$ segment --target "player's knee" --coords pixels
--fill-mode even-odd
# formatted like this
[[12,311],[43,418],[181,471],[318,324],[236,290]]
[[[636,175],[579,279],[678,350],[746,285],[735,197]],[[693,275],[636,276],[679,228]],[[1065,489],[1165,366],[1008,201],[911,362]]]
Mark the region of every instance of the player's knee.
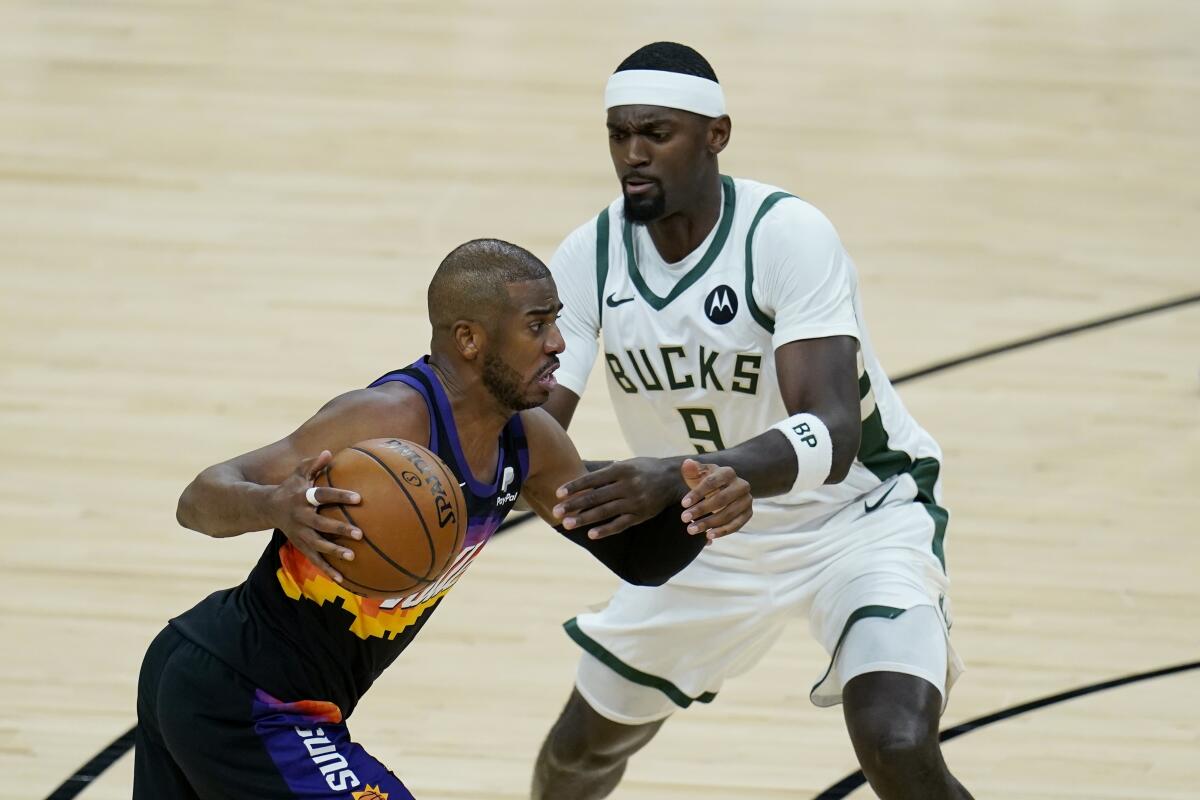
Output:
[[940,764],[940,755],[937,739],[921,724],[898,724],[894,723],[858,736],[855,748],[865,773],[869,776],[900,778],[911,778],[935,772]]

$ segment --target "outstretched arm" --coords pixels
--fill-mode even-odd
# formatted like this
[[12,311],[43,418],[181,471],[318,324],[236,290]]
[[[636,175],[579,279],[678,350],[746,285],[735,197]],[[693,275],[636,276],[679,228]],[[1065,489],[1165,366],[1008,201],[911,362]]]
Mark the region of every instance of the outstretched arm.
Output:
[[[856,457],[861,434],[857,374],[857,340],[849,335],[789,342],[776,350],[776,364],[781,393],[789,415],[812,414],[828,428],[832,454],[824,483],[842,482]],[[685,456],[664,459],[640,458],[615,463],[566,484],[567,497],[560,503],[566,529],[593,525],[601,535],[609,535],[650,517],[660,497],[669,496],[679,497],[685,509],[695,505],[703,499],[682,482],[678,470]],[[795,486],[799,467],[798,452],[786,435],[772,428],[732,448],[688,457],[704,463],[730,466],[749,483],[755,497],[769,497],[786,493]],[[561,399],[558,407],[574,409],[569,397]]]
[[573,445],[560,426],[539,408],[522,413],[531,455],[531,467],[523,488],[523,495],[536,513],[575,542],[586,549],[627,582],[643,585],[659,585],[687,565],[718,530],[739,528],[749,520],[752,510],[748,484],[728,468],[701,464],[691,459],[681,466],[681,480],[706,498],[705,512],[701,514],[694,508],[690,515],[696,518],[690,524],[682,518],[688,513],[674,503],[672,498],[661,498],[654,513],[639,525],[629,526],[622,535],[605,538],[590,534],[585,530],[565,531],[560,523],[561,514],[556,513],[562,482],[585,475],[585,469]]

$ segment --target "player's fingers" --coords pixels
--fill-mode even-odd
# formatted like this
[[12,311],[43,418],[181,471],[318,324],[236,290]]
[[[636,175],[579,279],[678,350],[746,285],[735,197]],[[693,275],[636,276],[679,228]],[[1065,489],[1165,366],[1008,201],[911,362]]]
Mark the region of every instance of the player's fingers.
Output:
[[340,583],[344,580],[340,572],[331,566],[319,552],[308,546],[303,544],[297,543],[297,547],[300,551],[312,564],[329,577],[336,582]]
[[730,467],[704,464],[707,469],[698,481],[689,483],[690,490],[681,501],[681,505],[686,508],[696,505],[705,497],[722,488],[738,481],[735,471]]
[[737,498],[729,504],[708,515],[701,517],[689,522],[688,532],[694,534],[704,533],[710,530],[730,524],[736,519],[747,513],[752,513],[752,501],[748,498]]
[[329,450],[324,450],[316,456],[302,460],[297,467],[296,473],[311,481],[317,474],[329,464],[332,459],[332,455]]
[[742,499],[749,499],[748,484],[744,481],[740,480],[711,493],[683,512],[681,517],[686,523],[717,512]]
[[728,524],[711,529],[705,532],[705,534],[710,543],[719,538],[738,531],[748,522],[751,517],[751,513],[744,513],[739,516]]
[[315,551],[323,557],[327,556],[333,560],[352,561],[354,557],[353,551],[337,543],[325,538],[319,531],[309,530],[304,535],[303,542],[306,546]]
[[560,519],[569,516],[573,516],[621,498],[622,491],[618,485],[611,484],[600,488],[574,493],[555,505],[553,512]]
[[636,524],[637,520],[633,515],[624,514],[603,525],[597,527],[590,530],[588,534],[589,538],[594,539],[599,539],[619,533]]
[[312,487],[312,492],[306,492],[306,499],[310,496],[316,500],[318,505],[348,505],[358,504],[361,500],[360,495],[354,491],[329,487]]
[[359,540],[363,537],[361,531],[348,520],[329,517],[319,514],[313,513],[303,520],[304,524],[312,528],[323,536],[339,536]]
[[613,482],[617,476],[614,473],[614,468],[610,466],[583,475],[559,487],[555,496],[561,500],[577,493],[598,488]]
[[563,528],[571,530],[611,520],[623,515],[628,516],[635,521],[639,521],[634,513],[621,501],[617,500],[599,505],[583,511],[571,513],[563,518]]

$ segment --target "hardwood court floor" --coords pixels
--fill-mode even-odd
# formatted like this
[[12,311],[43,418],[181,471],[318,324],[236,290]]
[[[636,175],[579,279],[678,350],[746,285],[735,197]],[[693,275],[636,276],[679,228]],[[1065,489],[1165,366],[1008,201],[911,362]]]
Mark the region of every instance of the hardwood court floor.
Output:
[[[444,252],[477,235],[509,238],[548,258],[559,239],[614,196],[599,103],[606,74],[634,47],[664,37],[697,45],[721,75],[736,127],[723,171],[782,185],[828,213],[859,265],[872,334],[885,364],[897,374],[984,346],[1200,290],[1196,215],[1200,208],[1200,6],[1186,1],[842,2],[486,3],[0,2],[0,515],[5,592],[0,597],[0,798],[41,798],[132,722],[136,674],[145,645],[168,617],[245,575],[264,540],[210,541],[175,526],[176,495],[201,467],[283,435],[327,399],[425,351],[424,285]],[[969,663],[944,719],[947,726],[1069,688],[1195,659],[1200,630],[1200,307],[1193,305],[964,366],[904,385],[904,400],[944,446],[956,644]],[[570,687],[576,652],[557,624],[607,594],[614,580],[538,522],[500,537],[354,717],[353,731],[424,799],[522,798],[537,745]],[[1200,797],[1200,676],[1194,671],[1075,699],[979,730],[946,745],[948,762],[981,799]],[[718,703],[680,715],[635,762],[615,798],[810,798],[856,768],[837,710],[813,709],[805,696],[825,660],[798,623],[749,678],[727,684]],[[572,432],[587,456],[623,455],[597,374]],[[128,755],[80,795],[87,800],[129,796]]]

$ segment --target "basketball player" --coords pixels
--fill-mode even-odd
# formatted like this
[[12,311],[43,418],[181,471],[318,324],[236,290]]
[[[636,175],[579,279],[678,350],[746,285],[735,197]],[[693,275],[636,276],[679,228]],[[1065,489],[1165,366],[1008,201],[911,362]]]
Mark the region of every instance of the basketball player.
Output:
[[[177,515],[182,525],[217,538],[274,528],[273,537],[244,584],[214,594],[169,623],[148,649],[139,680],[134,797],[149,800],[201,798],[409,800],[412,796],[396,777],[351,739],[344,722],[375,679],[414,638],[454,582],[482,549],[520,493],[542,517],[552,522],[557,489],[586,471],[563,429],[538,406],[548,397],[563,343],[555,322],[561,306],[548,269],[527,251],[505,242],[475,239],[451,252],[437,270],[428,291],[432,354],[361,389],[337,396],[287,438],[204,470],[181,494]],[[359,502],[352,489],[314,488],[314,479],[336,451],[367,438],[407,439],[434,450],[462,483],[469,523],[463,552],[432,588],[386,602],[364,598],[342,589],[336,563],[350,554],[338,538],[361,538],[360,530],[317,514],[320,504]],[[691,560],[705,542],[743,525],[751,510],[748,486],[730,470],[688,461],[679,472],[691,488],[688,514],[703,516],[686,526],[675,496],[664,497],[653,519],[610,538],[590,538],[582,530],[567,534],[630,583],[659,584]]]
[[567,426],[594,361],[601,331],[609,391],[627,443],[641,458],[601,468],[570,484],[558,508],[568,525],[611,533],[647,518],[663,494],[685,495],[676,460],[661,457],[693,448],[737,469],[756,495],[754,520],[741,535],[719,539],[663,587],[620,586],[604,610],[582,614],[565,625],[583,651],[574,690],[538,756],[532,796],[584,800],[606,797],[619,782],[630,756],[646,744],[674,710],[712,701],[725,680],[755,665],[791,619],[804,619],[831,659],[809,695],[818,707],[841,703],[858,761],[881,798],[969,798],[944,764],[938,741],[939,717],[960,665],[950,646],[942,540],[948,513],[939,505],[940,449],[907,412],[876,358],[863,322],[855,269],[830,222],[816,208],[769,185],[720,175],[717,162],[732,133],[721,90],[710,64],[690,47],[662,41],[637,50],[610,76],[605,95],[611,156],[623,195],[565,239],[550,263],[565,304],[561,326],[567,344],[556,388],[545,408]]

